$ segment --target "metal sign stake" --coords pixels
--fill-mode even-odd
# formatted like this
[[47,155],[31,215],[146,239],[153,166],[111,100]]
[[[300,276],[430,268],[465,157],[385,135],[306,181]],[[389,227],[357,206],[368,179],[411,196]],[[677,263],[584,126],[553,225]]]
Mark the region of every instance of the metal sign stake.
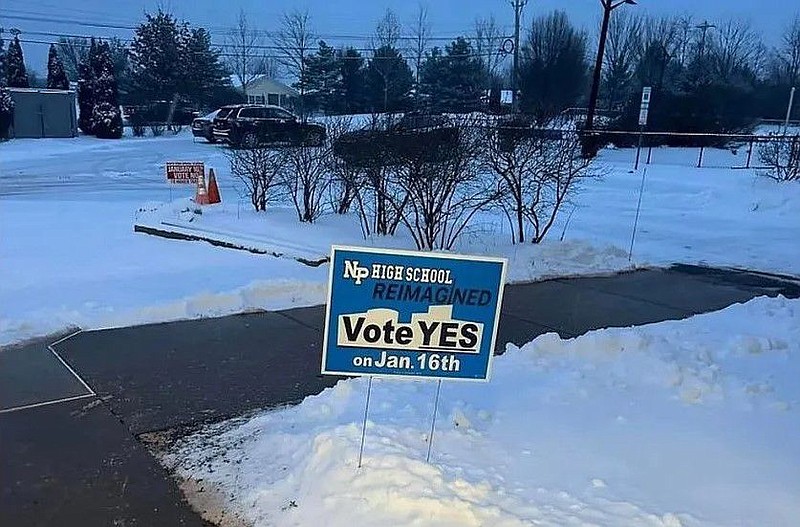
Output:
[[442,384],[442,380],[438,379],[437,388],[435,396],[433,414],[430,431],[426,459],[426,463],[429,463],[431,454],[433,440],[437,415],[439,398]]
[[641,183],[640,188],[635,219],[632,234],[628,260],[631,261],[635,237],[636,232],[639,218],[642,199],[643,190],[645,182],[646,173],[648,172],[646,166],[643,171],[642,179]]
[[370,399],[373,376],[369,376],[368,384],[368,388],[366,398],[362,430],[360,448],[359,450],[358,467],[360,469],[362,465],[363,452],[364,446],[368,412]]

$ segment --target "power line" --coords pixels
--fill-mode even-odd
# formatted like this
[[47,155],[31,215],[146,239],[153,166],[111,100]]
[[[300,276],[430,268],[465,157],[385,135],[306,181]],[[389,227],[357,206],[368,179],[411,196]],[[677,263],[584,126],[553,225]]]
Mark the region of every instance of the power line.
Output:
[[[410,61],[413,57],[395,56],[388,56],[352,57],[344,55],[336,56],[336,60],[397,60]],[[481,54],[473,53],[468,55],[448,56],[438,56],[436,60],[457,60],[467,58],[479,58],[493,56],[495,53],[483,53]],[[28,44],[45,45],[60,44],[57,42],[24,38],[19,42]],[[254,58],[259,58],[274,59],[279,61],[292,59],[289,55],[283,54],[277,54],[271,55],[265,54]],[[221,51],[216,54],[220,57],[227,58],[236,58],[241,57],[241,54]],[[83,48],[89,48],[90,44],[73,43],[70,45]],[[76,36],[70,38],[79,38],[88,39],[93,38],[88,36]],[[369,49],[365,51],[373,51],[375,50]],[[200,54],[200,52],[191,52]]]
[[126,26],[120,25],[80,21],[76,20],[50,18],[37,16],[15,15],[8,15],[2,14],[0,17],[5,19],[31,21],[64,24],[71,24],[83,27],[92,27],[108,29],[114,29],[135,30],[136,26]]
[[[138,26],[134,26],[123,24],[116,24],[104,22],[92,22],[61,18],[54,18],[40,15],[30,12],[30,15],[13,15],[1,14],[0,18],[14,20],[18,20],[59,24],[70,24],[85,27],[131,31],[136,30]],[[345,40],[369,40],[373,35],[336,34],[332,33],[322,33],[314,35],[317,38],[325,38]],[[229,33],[235,31],[236,27],[218,26],[211,26],[207,28],[210,32],[219,33]],[[454,40],[459,36],[467,36],[467,31],[456,36],[430,36],[427,40],[449,42]],[[257,35],[275,38],[279,33],[278,31],[262,30],[254,29],[250,31]],[[405,35],[396,36],[397,40],[408,41],[414,41],[417,37]]]

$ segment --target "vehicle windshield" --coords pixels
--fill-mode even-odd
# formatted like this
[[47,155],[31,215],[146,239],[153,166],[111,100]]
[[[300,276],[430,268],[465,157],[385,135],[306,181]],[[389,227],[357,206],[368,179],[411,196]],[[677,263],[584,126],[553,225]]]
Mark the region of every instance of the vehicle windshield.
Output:
[[234,109],[230,108],[220,108],[216,113],[216,118],[223,119],[227,117],[231,112]]

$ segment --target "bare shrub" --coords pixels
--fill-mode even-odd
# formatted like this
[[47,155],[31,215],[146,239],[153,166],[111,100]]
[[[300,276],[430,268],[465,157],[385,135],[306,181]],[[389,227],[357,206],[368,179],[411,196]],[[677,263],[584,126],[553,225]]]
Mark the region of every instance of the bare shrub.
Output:
[[361,223],[362,231],[365,237],[373,235],[393,235],[400,223],[399,209],[389,204],[388,197],[402,191],[396,187],[393,173],[397,167],[397,159],[387,153],[386,146],[390,140],[389,131],[397,123],[397,117],[390,114],[372,114],[366,126],[354,134],[342,148],[335,159],[342,164],[342,170],[338,173],[338,177],[344,179],[343,185],[351,194],[351,203],[356,205]]
[[173,135],[178,135],[183,129],[183,125],[179,124],[173,124],[171,128]]
[[512,228],[512,242],[523,242],[529,239],[534,243],[540,243],[549,231],[562,207],[579,190],[581,183],[588,179],[599,177],[601,173],[593,166],[593,159],[582,157],[580,137],[573,131],[528,130],[520,134],[510,136],[500,128],[488,131],[486,155],[487,164],[495,175],[502,192],[499,202],[507,217]]
[[286,169],[282,172],[282,184],[293,204],[301,222],[313,223],[326,211],[326,197],[335,196],[327,202],[332,203],[336,212],[345,213],[351,203],[354,182],[349,168],[333,154],[333,146],[340,137],[352,128],[352,117],[340,116],[328,120],[326,128],[326,137],[320,145],[305,145],[289,147],[285,150]]
[[766,168],[760,172],[763,175],[779,181],[791,181],[800,180],[800,135],[788,136],[774,136],[768,141],[760,144],[758,151],[760,160]]
[[481,170],[480,153],[484,146],[483,134],[472,118],[462,118],[455,121],[456,139],[434,146],[422,143],[427,137],[423,135],[417,136],[420,143],[417,149],[405,149],[397,167],[391,173],[391,184],[401,192],[386,192],[386,198],[412,236],[418,249],[423,250],[441,249],[450,250],[476,213],[485,209],[499,197],[498,187]]
[[164,125],[160,124],[151,124],[149,127],[152,135],[155,137],[162,136],[165,130],[165,129]]
[[225,151],[231,165],[231,174],[243,184],[245,193],[256,211],[265,211],[268,203],[275,201],[279,196],[279,190],[283,182],[281,176],[285,161],[285,153],[279,149],[257,148],[253,149],[232,149]]
[[[329,196],[328,202],[332,210],[337,214],[347,214],[354,200],[354,188],[357,170],[340,158],[334,155],[332,150],[329,154],[329,168],[331,175],[331,182],[328,188]],[[342,115],[329,119],[326,130],[327,138],[331,145],[335,145],[342,135],[352,131],[353,125],[353,120],[351,116]]]

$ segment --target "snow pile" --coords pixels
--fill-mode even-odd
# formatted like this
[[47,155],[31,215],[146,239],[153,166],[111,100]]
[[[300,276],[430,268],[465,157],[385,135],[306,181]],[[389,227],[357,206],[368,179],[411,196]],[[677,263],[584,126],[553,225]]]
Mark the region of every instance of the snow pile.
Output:
[[795,439],[800,433],[800,385],[800,301],[761,298],[720,312],[636,328],[599,330],[569,341],[548,333],[521,348],[511,347],[495,363],[491,384],[444,383],[430,465],[425,460],[435,384],[429,381],[374,380],[362,469],[356,469],[367,379],[346,380],[299,405],[216,426],[183,440],[164,460],[195,488],[189,499],[216,494],[216,511],[205,501],[205,514],[239,518],[245,525],[542,525],[675,526],[714,525],[795,525],[800,513],[800,447]]

